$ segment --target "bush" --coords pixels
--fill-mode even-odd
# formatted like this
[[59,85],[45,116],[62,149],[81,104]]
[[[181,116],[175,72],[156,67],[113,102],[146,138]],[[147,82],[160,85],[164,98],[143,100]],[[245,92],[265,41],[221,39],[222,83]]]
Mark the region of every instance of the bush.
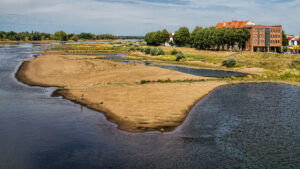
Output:
[[182,52],[178,52],[176,56],[176,61],[180,61],[181,59],[185,58],[185,57]]
[[222,64],[224,66],[228,67],[232,67],[236,65],[236,60],[234,58],[230,58],[228,59],[223,61]]
[[158,49],[157,48],[153,48],[150,50],[150,54],[153,56],[157,56]]
[[164,55],[164,51],[160,48],[158,48],[157,55],[157,56],[160,55]]
[[164,51],[160,48],[146,48],[142,50],[144,51],[143,52],[146,54],[151,54],[153,56],[164,55]]
[[151,48],[147,47],[149,48],[145,48],[144,51],[145,54],[150,54]]
[[174,49],[169,53],[172,55],[178,55],[176,54],[180,52]]
[[142,80],[141,79],[140,84],[144,84],[149,83],[152,81],[146,80]]

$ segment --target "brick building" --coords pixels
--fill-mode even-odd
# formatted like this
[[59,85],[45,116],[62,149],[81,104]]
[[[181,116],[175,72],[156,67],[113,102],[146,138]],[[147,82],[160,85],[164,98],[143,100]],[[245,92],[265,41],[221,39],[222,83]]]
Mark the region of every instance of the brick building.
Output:
[[259,51],[266,52],[270,51],[275,52],[281,51],[282,47],[282,26],[280,25],[273,26],[269,25],[257,25],[254,23],[250,21],[231,21],[233,22],[228,22],[218,23],[215,28],[224,28],[222,27],[229,28],[244,28],[248,29],[250,33],[250,37],[246,44],[246,46],[245,50],[248,51]]

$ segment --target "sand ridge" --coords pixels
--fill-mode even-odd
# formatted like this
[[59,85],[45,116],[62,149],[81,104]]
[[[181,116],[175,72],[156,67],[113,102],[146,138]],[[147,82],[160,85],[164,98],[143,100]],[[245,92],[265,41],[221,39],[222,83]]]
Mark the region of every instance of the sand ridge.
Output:
[[27,84],[42,86],[57,86],[62,87],[54,93],[75,102],[86,106],[92,109],[103,112],[110,121],[117,123],[119,128],[127,131],[138,132],[158,130],[172,130],[183,122],[192,106],[201,98],[217,87],[223,85],[227,84],[227,82],[219,80],[188,83],[184,82],[168,83],[160,83],[140,84],[140,80],[163,80],[168,79],[172,80],[199,79],[212,79],[214,78],[201,77],[170,70],[154,67],[114,62],[114,61],[99,59],[93,56],[64,55],[47,52],[43,55],[38,56],[34,59],[25,61],[20,68],[16,75],[19,80]]

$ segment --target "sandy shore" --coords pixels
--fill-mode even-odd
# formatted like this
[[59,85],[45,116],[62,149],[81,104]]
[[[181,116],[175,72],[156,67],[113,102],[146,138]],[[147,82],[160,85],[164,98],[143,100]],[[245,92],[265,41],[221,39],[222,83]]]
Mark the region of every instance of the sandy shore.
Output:
[[192,106],[201,98],[217,87],[228,83],[223,81],[209,81],[189,83],[160,83],[140,84],[140,80],[164,80],[169,79],[173,80],[196,79],[213,79],[211,78],[195,76],[175,71],[154,67],[121,63],[107,60],[99,59],[95,56],[62,55],[53,53],[45,53],[44,55],[38,56],[34,59],[24,61],[16,75],[19,80],[29,85],[48,86],[57,86],[62,87],[55,92],[55,95],[60,95],[65,98],[102,112],[106,115],[107,119],[117,124],[120,129],[136,132],[159,130],[164,129],[165,131],[173,129],[183,122]]

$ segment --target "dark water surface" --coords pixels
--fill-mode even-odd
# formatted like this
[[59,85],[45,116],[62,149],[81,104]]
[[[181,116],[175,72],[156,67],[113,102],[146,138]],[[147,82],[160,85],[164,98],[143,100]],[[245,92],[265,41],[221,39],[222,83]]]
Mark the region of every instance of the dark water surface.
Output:
[[0,44],[0,169],[65,168],[75,169],[80,168],[86,169],[101,168],[234,168],[238,167],[245,168],[300,168],[300,87],[273,83],[231,85],[218,88],[197,103],[184,123],[173,132],[163,134],[158,132],[142,133],[130,133],[118,130],[115,125],[107,121],[101,113],[84,108],[67,100],[49,97],[55,88],[30,87],[19,82],[14,78],[14,74],[23,60],[31,58],[30,52],[35,51],[39,48],[38,44],[34,45],[30,44],[6,45]]
[[154,65],[154,66],[167,69],[173,70],[185,73],[199,76],[212,77],[218,77],[216,78],[225,77],[233,77],[231,76],[238,77],[242,77],[247,75],[247,74],[239,72],[228,71],[218,70],[206,69],[192,68],[179,66],[163,65]]
[[117,59],[118,61],[118,62],[130,64],[139,64],[143,65],[159,67],[161,68],[173,70],[181,72],[198,76],[211,77],[215,77],[219,78],[226,77],[233,77],[231,76],[238,77],[242,77],[247,75],[247,74],[239,72],[229,71],[220,70],[206,69],[195,68],[179,66],[167,65],[162,65],[150,64],[146,62],[139,62],[123,60],[121,59],[128,59],[128,57],[124,57],[124,54],[103,54],[100,56],[106,56],[107,59]]

